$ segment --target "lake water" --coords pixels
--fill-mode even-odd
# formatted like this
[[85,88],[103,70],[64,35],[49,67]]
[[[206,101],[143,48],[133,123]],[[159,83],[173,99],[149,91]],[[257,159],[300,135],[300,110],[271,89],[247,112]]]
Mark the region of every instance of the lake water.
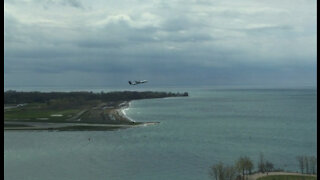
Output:
[[160,180],[169,179],[180,180],[210,179],[208,173],[210,166],[221,161],[227,164],[232,164],[241,156],[245,155],[251,158],[256,166],[260,153],[277,168],[293,171],[299,171],[296,156],[302,155],[316,156],[317,148],[316,89],[236,89],[208,88],[180,88],[162,89],[166,91],[179,92],[189,91],[189,97],[169,98],[132,101],[125,113],[135,121],[156,121],[160,124],[114,131],[49,132],[45,131],[4,131],[4,176],[6,180],[17,179],[43,180],[52,179],[67,180],[96,179],[119,180]]

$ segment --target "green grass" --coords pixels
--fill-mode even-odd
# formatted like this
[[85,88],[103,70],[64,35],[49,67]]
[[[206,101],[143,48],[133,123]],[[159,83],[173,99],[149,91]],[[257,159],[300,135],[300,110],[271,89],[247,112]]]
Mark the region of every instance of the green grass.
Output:
[[[81,119],[81,122],[92,123],[98,123],[121,124],[135,124],[128,121],[123,117],[114,113],[111,110],[107,111],[102,109],[100,104],[94,104],[96,103],[101,103],[97,101],[89,101],[87,105],[66,106],[61,103],[60,106],[53,105],[49,103],[31,103],[24,106],[8,109],[4,110],[4,120],[8,122],[18,122],[22,121],[27,122],[53,122],[57,123],[66,122],[77,122],[77,119]],[[113,114],[115,117],[118,121],[110,120],[109,114]],[[63,115],[61,116],[51,116],[55,114]],[[99,107],[96,109],[92,109],[92,107]]]
[[[59,109],[51,108],[49,107],[44,104],[28,104],[28,105],[21,107],[11,109],[4,112],[4,120],[38,120],[38,118],[48,118],[48,120],[52,121],[61,121],[69,118],[73,116],[80,111],[82,110],[80,109]],[[52,117],[53,114],[61,114],[64,116],[58,117]]]
[[317,178],[313,176],[309,176],[293,175],[268,175],[270,176],[266,176],[259,178],[257,179],[259,180],[316,180]]

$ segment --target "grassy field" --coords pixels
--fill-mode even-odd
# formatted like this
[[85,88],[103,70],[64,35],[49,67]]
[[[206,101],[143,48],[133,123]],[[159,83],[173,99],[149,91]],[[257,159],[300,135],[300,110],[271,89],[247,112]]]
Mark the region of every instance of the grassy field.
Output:
[[[60,131],[99,130],[113,130],[131,127],[135,125],[144,124],[144,123],[133,122],[121,112],[121,108],[127,107],[130,100],[157,98],[185,96],[188,96],[188,93],[177,93],[155,92],[146,91],[146,92],[127,91],[119,92],[102,93],[82,92],[53,92],[49,93],[35,92],[24,92],[8,91],[4,93],[4,130],[56,130]],[[94,124],[104,124],[107,126],[94,126]]]
[[22,106],[9,105],[5,105],[4,114],[4,118],[5,122],[57,122],[55,123],[64,122],[75,122],[96,123],[119,124],[132,124],[132,122],[126,118],[121,115],[116,109],[120,108],[119,103],[113,102],[103,103],[99,101],[91,101],[85,104],[71,105],[66,100],[65,104],[59,101],[57,103],[34,103],[26,104]]
[[313,176],[308,176],[292,175],[268,175],[270,176],[266,176],[259,178],[257,179],[259,180],[316,180],[317,178]]
[[[13,108],[5,110],[4,115],[4,120],[8,121],[13,120],[23,121],[25,120],[30,121],[28,120],[39,121],[63,121],[67,119],[72,117],[82,110],[83,109],[59,109],[50,107],[45,104],[42,104],[36,103],[34,104],[30,104],[20,107]],[[54,116],[57,115],[59,116]]]

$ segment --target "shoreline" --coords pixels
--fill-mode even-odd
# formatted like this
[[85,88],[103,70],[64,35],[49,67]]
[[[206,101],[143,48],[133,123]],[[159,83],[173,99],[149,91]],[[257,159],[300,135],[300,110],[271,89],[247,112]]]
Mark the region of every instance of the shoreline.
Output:
[[255,173],[247,176],[248,180],[256,180],[262,177],[270,176],[279,175],[291,175],[306,176],[317,177],[317,175],[315,174],[303,174],[295,172],[289,172],[282,171],[278,172],[274,172],[262,173],[258,172],[260,173]]
[[123,104],[125,105],[119,107],[117,110],[119,112],[120,116],[122,116],[126,119],[131,122],[136,123],[136,121],[129,117],[127,115],[125,111],[129,109],[131,104],[131,101],[125,101],[122,103],[120,103],[120,105]]
[[24,122],[8,122],[6,123],[12,125],[16,125],[18,126],[6,127],[4,129],[5,131],[20,130],[49,130],[56,131],[77,130],[87,131],[108,130],[125,129],[127,128],[143,126],[150,125],[158,124],[158,122],[148,122],[131,125],[129,124],[97,124],[91,123],[93,124],[87,123],[44,123]]
[[72,119],[78,119],[75,121],[69,121],[61,122],[47,121],[43,122],[39,121],[25,121],[13,120],[7,121],[9,120],[4,120],[4,131],[21,130],[43,130],[64,131],[71,130],[92,131],[113,130],[131,128],[131,127],[140,126],[154,125],[160,122],[137,122],[126,115],[125,110],[129,110],[131,101],[124,101],[119,103],[107,110],[106,113],[115,123],[105,123],[91,122],[85,121],[81,122],[79,119],[85,112],[89,110],[83,110],[79,113]]
[[152,99],[174,97],[185,97],[189,96],[187,92],[182,93],[142,91],[117,91],[105,93],[103,91],[99,93],[87,92],[30,92],[19,92],[12,90],[4,92],[4,130],[78,130],[106,130],[118,128],[125,128],[144,125],[142,126],[157,124],[160,122],[139,122],[127,116],[126,111],[129,109],[131,100],[137,100]]

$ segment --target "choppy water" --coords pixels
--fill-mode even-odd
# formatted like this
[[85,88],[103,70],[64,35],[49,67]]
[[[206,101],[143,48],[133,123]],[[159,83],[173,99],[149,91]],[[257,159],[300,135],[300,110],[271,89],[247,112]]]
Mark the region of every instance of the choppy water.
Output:
[[[24,131],[19,132],[9,131],[4,132],[4,176],[6,180],[17,179],[43,180],[48,179],[99,179],[122,180],[132,179],[143,180],[156,180],[171,179],[180,180],[209,179],[208,172],[210,166],[220,161],[231,164],[241,155],[248,155],[256,164],[260,151],[264,154],[266,159],[274,163],[275,167],[293,171],[298,171],[297,155],[316,155],[316,135],[317,131],[316,126],[316,89],[235,89],[193,88],[181,90],[190,92],[190,97],[186,97],[144,100],[131,102],[131,107],[125,112],[129,117],[137,121],[159,121],[161,124],[115,131],[77,132]],[[168,91],[182,91],[176,88]]]

